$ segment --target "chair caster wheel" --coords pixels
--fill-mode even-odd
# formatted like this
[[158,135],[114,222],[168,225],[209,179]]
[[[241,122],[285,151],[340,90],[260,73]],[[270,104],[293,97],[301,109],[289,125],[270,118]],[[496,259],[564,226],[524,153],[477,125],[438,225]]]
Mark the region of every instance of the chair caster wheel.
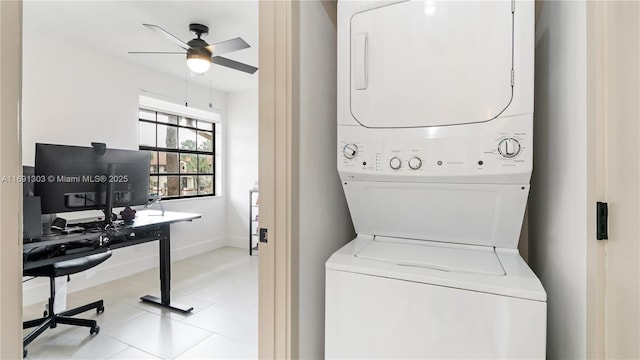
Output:
[[25,348],[23,348],[23,357],[24,359],[27,355],[27,349]]
[[95,326],[90,329],[90,333],[91,335],[98,334],[100,330],[100,327],[99,326]]
[[43,317],[47,317],[48,316],[48,312],[46,309],[43,313]]
[[97,312],[98,314],[103,313],[105,309],[104,306],[99,307],[97,308]]

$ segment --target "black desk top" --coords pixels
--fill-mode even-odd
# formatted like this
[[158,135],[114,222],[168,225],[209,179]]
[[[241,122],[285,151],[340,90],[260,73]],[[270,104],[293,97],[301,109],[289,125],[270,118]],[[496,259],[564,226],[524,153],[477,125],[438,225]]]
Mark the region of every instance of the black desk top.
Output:
[[[142,210],[136,212],[136,217],[132,223],[128,224],[122,224],[117,228],[124,230],[156,225],[165,225],[179,222],[190,221],[196,219],[201,218],[200,214],[191,213],[173,212],[167,211],[163,213],[157,210]],[[23,244],[23,251],[28,251],[34,248],[67,243],[84,240],[98,239],[104,232],[81,232],[83,233],[61,234],[44,235],[39,241],[34,241]]]

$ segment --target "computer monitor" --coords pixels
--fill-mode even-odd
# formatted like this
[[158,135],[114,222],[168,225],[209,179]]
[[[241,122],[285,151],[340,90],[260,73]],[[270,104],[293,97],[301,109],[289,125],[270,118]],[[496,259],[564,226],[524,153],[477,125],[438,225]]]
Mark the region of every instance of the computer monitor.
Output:
[[93,147],[87,147],[36,143],[34,194],[41,197],[42,214],[59,213],[93,209],[99,209],[105,211],[105,222],[111,222],[112,207],[146,205],[148,200],[149,186],[150,152],[134,150],[108,149],[104,144],[92,143]]

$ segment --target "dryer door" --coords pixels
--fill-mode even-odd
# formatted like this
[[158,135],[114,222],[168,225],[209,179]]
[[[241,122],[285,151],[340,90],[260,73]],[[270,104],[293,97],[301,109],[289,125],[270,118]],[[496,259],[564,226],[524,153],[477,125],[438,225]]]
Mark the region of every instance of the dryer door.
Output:
[[362,126],[377,128],[398,128],[436,126],[482,122],[495,118],[508,107],[512,97],[512,67],[513,16],[511,1],[409,1],[388,5],[357,13],[351,19],[351,113]]

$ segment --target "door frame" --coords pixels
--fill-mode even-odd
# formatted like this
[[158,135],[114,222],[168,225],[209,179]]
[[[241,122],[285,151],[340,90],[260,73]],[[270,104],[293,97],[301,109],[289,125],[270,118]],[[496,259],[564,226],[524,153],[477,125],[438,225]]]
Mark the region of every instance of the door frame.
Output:
[[596,241],[596,212],[595,205],[597,201],[605,201],[605,112],[606,106],[605,97],[606,93],[605,80],[606,73],[605,68],[606,64],[604,10],[604,3],[600,1],[594,1],[586,3],[587,13],[587,120],[587,189],[587,205],[586,288],[586,353],[588,358],[605,359],[605,241]]
[[[294,59],[296,34],[295,27],[298,17],[297,4],[291,1],[265,0],[259,3],[260,74],[259,79],[259,164],[261,224],[268,229],[270,242],[260,246],[259,269],[259,358],[295,358],[297,354],[297,273],[292,270],[295,265],[295,242],[291,241],[295,225],[291,218],[295,216],[293,194],[297,185],[292,176],[297,166],[293,161],[295,140],[292,135],[296,127],[293,118],[295,107],[293,86],[295,75]],[[1,1],[0,9],[2,44],[2,56],[0,60],[2,83],[0,146],[1,153],[0,168],[3,174],[19,174],[21,160],[20,129],[22,0]],[[21,246],[19,234],[20,215],[20,192],[3,185],[0,195],[1,202],[0,215],[2,249],[0,256],[0,283],[5,290],[0,293],[1,324],[0,329],[0,358],[19,358],[21,353],[21,263],[18,256]]]
[[297,94],[295,87],[297,76],[297,23],[299,14],[297,1],[264,0],[259,3],[259,172],[260,204],[260,227],[268,230],[268,242],[259,244],[259,262],[258,353],[260,359],[272,359],[297,358],[298,340],[298,300],[297,241],[294,237],[297,225],[297,179],[298,165],[296,161],[297,139]]
[[[21,235],[22,223],[22,192],[20,183],[10,181],[0,183],[0,330],[0,359],[18,359],[22,357],[22,239]],[[0,1],[0,73],[0,175],[5,176],[21,175],[21,105],[22,81],[22,0],[12,0],[10,1]]]
[[[640,34],[638,24],[640,16],[640,6],[635,2],[613,1],[596,1],[587,5],[588,45],[593,45],[595,51],[587,51],[588,59],[597,65],[588,68],[588,95],[595,94],[593,101],[589,98],[589,117],[589,139],[594,146],[588,146],[590,163],[595,170],[594,179],[590,187],[596,198],[589,199],[593,212],[589,214],[589,231],[595,231],[595,201],[609,202],[609,240],[596,241],[594,236],[589,236],[588,259],[588,294],[587,307],[588,335],[588,356],[596,358],[639,358],[640,350],[637,340],[640,333],[640,312],[638,306],[640,302],[640,267],[637,262],[640,247],[637,242],[640,207],[638,184],[640,177],[640,148],[636,141],[639,131],[638,120],[640,108],[635,100],[640,92]],[[596,345],[589,344],[594,337]],[[589,248],[595,249],[590,257]]]

